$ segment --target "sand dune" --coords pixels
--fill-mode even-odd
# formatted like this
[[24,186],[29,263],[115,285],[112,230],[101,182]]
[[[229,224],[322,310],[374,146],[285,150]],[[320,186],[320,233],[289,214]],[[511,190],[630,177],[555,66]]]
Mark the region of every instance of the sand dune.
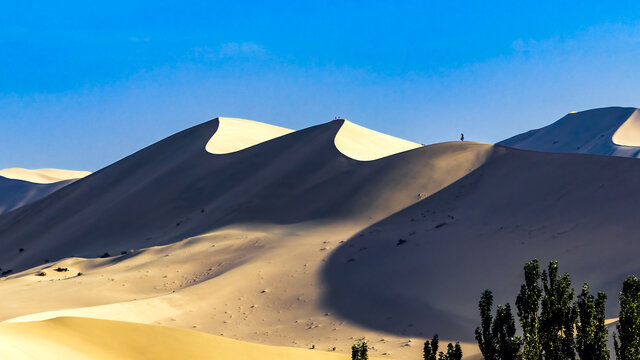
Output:
[[82,178],[90,175],[90,172],[59,169],[35,169],[13,168],[0,169],[0,176],[10,179],[22,180],[33,183],[48,184],[62,181]]
[[50,194],[67,185],[74,180],[63,181],[47,184],[32,183],[27,181],[10,179],[0,176],[0,214],[5,213],[17,208],[33,202]]
[[150,325],[81,318],[58,318],[47,321],[11,324],[0,324],[0,358],[8,360],[37,359],[174,359],[217,359],[224,360],[247,359],[272,359],[277,360],[296,359],[327,360],[350,359],[350,355],[287,347],[278,347],[247,343],[193,331]]
[[548,152],[597,154],[627,157],[640,157],[640,110],[633,108],[610,107],[566,114],[568,115],[548,126],[512,137],[498,144],[521,149]]
[[[240,134],[254,123],[241,121],[223,131],[217,119],[169,137],[40,200],[0,216],[0,268],[14,272],[0,279],[0,320],[19,322],[74,316],[127,321],[189,329],[253,343],[310,348],[348,353],[352,343],[366,336],[373,356],[402,359],[420,359],[423,339],[439,332],[443,341],[462,340],[466,359],[479,358],[472,331],[478,325],[477,301],[482,289],[493,288],[498,303],[512,302],[520,285],[522,263],[532,258],[560,260],[562,271],[570,271],[578,288],[582,281],[609,293],[608,317],[618,314],[614,298],[625,275],[638,273],[635,210],[638,202],[633,191],[640,180],[640,164],[636,159],[537,152],[466,142],[454,142],[415,147],[397,139],[381,137],[341,119],[291,133],[247,140]],[[630,125],[620,135],[624,143],[633,137],[633,111],[620,110],[610,121]],[[213,141],[217,149],[232,149],[212,155],[207,147]],[[87,340],[87,351],[103,346]]]
[[[323,284],[318,281],[323,263],[335,248],[362,229],[437,192],[481,165],[490,153],[490,145],[454,142],[427,146],[372,161],[356,161],[339,152],[333,141],[345,122],[335,121],[285,135],[230,154],[213,156],[204,149],[217,127],[215,120],[181,132],[66,187],[39,202],[0,217],[0,235],[5,252],[0,255],[0,267],[20,273],[3,278],[0,319],[32,320],[68,315],[125,320],[190,328],[252,342],[329,349],[347,352],[355,339],[365,336],[375,342],[371,354],[413,359],[421,352],[420,341],[356,326],[334,315],[321,303]],[[106,251],[115,257],[97,258]],[[56,272],[57,267],[67,268],[68,272]],[[26,250],[16,256],[19,246]],[[42,270],[47,276],[36,276]]]
[[213,120],[218,122],[218,126],[213,135],[207,143],[205,149],[212,154],[226,154],[238,151],[292,132],[293,130],[254,121],[234,118],[219,117]]

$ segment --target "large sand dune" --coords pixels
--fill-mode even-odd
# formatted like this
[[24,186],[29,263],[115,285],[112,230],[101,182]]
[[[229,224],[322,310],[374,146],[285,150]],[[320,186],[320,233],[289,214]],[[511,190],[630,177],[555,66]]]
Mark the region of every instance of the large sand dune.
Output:
[[597,154],[627,157],[640,157],[640,110],[634,108],[610,107],[578,112],[572,112],[551,125],[515,136],[499,143],[501,145],[522,149],[547,152]]
[[[490,153],[490,145],[456,142],[427,146],[370,161],[355,161],[338,150],[334,141],[345,122],[340,120],[292,133],[227,154],[210,154],[204,147],[214,137],[219,123],[215,120],[174,135],[65,188],[36,203],[0,217],[0,235],[4,252],[0,257],[0,268],[21,272],[2,279],[1,319],[32,320],[69,315],[154,323],[201,330],[252,342],[306,347],[347,352],[355,339],[365,336],[376,341],[371,354],[407,358],[418,356],[421,350],[418,341],[356,326],[335,316],[321,303],[323,287],[319,277],[324,262],[335,247],[366,227],[437,192],[480,166]],[[395,147],[386,152],[392,154],[406,149]],[[57,267],[67,268],[68,272],[56,272]],[[106,252],[115,256],[96,258]],[[354,145],[351,150],[365,154]],[[47,276],[35,276],[42,270]]]
[[[445,340],[462,340],[466,358],[478,357],[472,331],[478,325],[477,299],[484,288],[494,289],[497,302],[513,301],[522,279],[522,263],[534,257],[561,260],[561,271],[571,271],[577,286],[588,279],[594,290],[606,290],[610,296],[608,316],[616,315],[615,296],[625,275],[640,273],[635,257],[637,251],[634,191],[640,180],[640,162],[633,158],[535,152],[468,142],[454,142],[422,146],[383,136],[341,120],[290,133],[273,132],[250,140],[233,131],[246,131],[253,123],[241,121],[217,134],[224,123],[218,118],[170,137],[70,185],[41,200],[0,216],[0,267],[14,271],[0,280],[0,321],[21,322],[72,316],[128,321],[190,329],[253,343],[331,350],[347,354],[353,342],[365,337],[370,341],[372,355],[387,358],[420,359],[423,339],[437,333]],[[206,147],[215,141],[218,152]]]

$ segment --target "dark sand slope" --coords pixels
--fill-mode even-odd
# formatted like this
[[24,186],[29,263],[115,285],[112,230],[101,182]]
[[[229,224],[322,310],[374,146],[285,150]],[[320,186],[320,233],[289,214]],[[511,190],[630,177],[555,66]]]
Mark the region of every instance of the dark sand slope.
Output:
[[324,303],[342,316],[365,326],[408,336],[430,336],[437,331],[444,338],[473,341],[473,331],[478,324],[477,303],[481,292],[487,288],[494,290],[497,303],[513,302],[523,278],[522,267],[527,260],[538,258],[545,267],[550,259],[560,260],[561,270],[571,272],[575,287],[579,289],[583,281],[589,281],[594,291],[603,290],[609,295],[608,318],[617,315],[617,296],[623,279],[629,274],[640,274],[637,207],[640,202],[640,160],[601,156],[541,153],[496,147],[489,161],[475,171],[434,195],[368,228],[352,238],[335,251],[323,270],[324,280],[329,284]]
[[68,180],[46,184],[34,183],[26,181],[14,179],[10,179],[0,176],[0,215],[33,202],[42,198],[73,182],[75,180]]

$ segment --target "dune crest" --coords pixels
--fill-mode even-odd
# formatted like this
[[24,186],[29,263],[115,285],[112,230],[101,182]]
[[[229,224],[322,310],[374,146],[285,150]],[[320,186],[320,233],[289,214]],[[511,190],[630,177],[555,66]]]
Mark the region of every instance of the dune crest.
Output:
[[91,174],[91,172],[85,171],[80,171],[46,168],[38,169],[10,168],[0,169],[0,176],[10,179],[27,181],[32,183],[47,184],[68,180],[83,178]]
[[640,110],[636,109],[631,115],[616,131],[612,137],[613,144],[619,145],[640,147]]
[[402,152],[414,149],[422,146],[422,145],[385,134],[366,128],[346,120],[341,120],[344,122],[334,139],[335,146],[344,155],[352,159],[362,161],[372,161]]
[[205,146],[206,151],[213,154],[226,154],[236,152],[258,144],[293,132],[293,130],[250,120],[236,118],[218,117],[216,119],[218,123],[218,128]]

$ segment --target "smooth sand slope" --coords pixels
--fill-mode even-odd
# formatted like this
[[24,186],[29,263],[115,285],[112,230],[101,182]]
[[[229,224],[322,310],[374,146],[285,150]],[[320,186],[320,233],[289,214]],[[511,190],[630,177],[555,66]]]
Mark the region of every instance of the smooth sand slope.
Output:
[[283,135],[293,132],[292,130],[276,126],[244,119],[219,117],[214,120],[218,122],[218,127],[213,135],[207,143],[205,149],[212,154],[226,154],[242,150],[247,148]]
[[[321,269],[334,249],[364,228],[439,191],[480,166],[490,154],[490,145],[454,142],[422,147],[372,161],[356,161],[340,153],[334,141],[345,121],[335,121],[279,137],[233,153],[215,156],[204,149],[220,124],[215,120],[176,134],[64,188],[44,200],[0,217],[1,268],[24,272],[1,279],[0,317],[4,319],[30,320],[69,315],[133,321],[190,328],[251,342],[304,347],[348,352],[353,341],[365,336],[372,341],[371,355],[399,358],[418,358],[422,351],[420,340],[358,326],[339,316],[321,302],[326,285],[321,278]],[[115,257],[95,258],[107,252]],[[58,267],[68,268],[66,272],[54,271]],[[47,276],[35,276],[42,270]]]
[[499,143],[501,145],[522,149],[547,152],[597,154],[602,155],[611,155],[625,157],[640,157],[640,110],[634,108],[610,107],[572,113],[568,114],[551,125],[515,136]]
[[46,184],[33,183],[21,180],[10,179],[0,176],[0,214],[5,213],[17,208],[33,202],[42,198],[73,182],[73,180],[62,181],[54,183]]
[[6,168],[8,169],[0,169],[0,176],[10,179],[22,180],[33,183],[48,184],[68,180],[78,179],[90,175],[90,172],[59,169],[49,169],[51,168],[42,169]]
[[349,158],[362,161],[368,161],[375,160],[402,152],[418,148],[422,145],[391,136],[371,130],[348,121],[344,119],[344,123],[334,138],[334,142],[337,149]]
[[0,324],[0,358],[7,360],[38,359],[159,359],[182,359],[186,360],[205,359],[232,360],[240,359],[253,360],[263,359],[270,360],[290,359],[329,360],[350,359],[350,356],[326,352],[287,347],[278,347],[247,343],[193,331],[157,326],[114,321],[67,317],[38,322],[7,324]]

